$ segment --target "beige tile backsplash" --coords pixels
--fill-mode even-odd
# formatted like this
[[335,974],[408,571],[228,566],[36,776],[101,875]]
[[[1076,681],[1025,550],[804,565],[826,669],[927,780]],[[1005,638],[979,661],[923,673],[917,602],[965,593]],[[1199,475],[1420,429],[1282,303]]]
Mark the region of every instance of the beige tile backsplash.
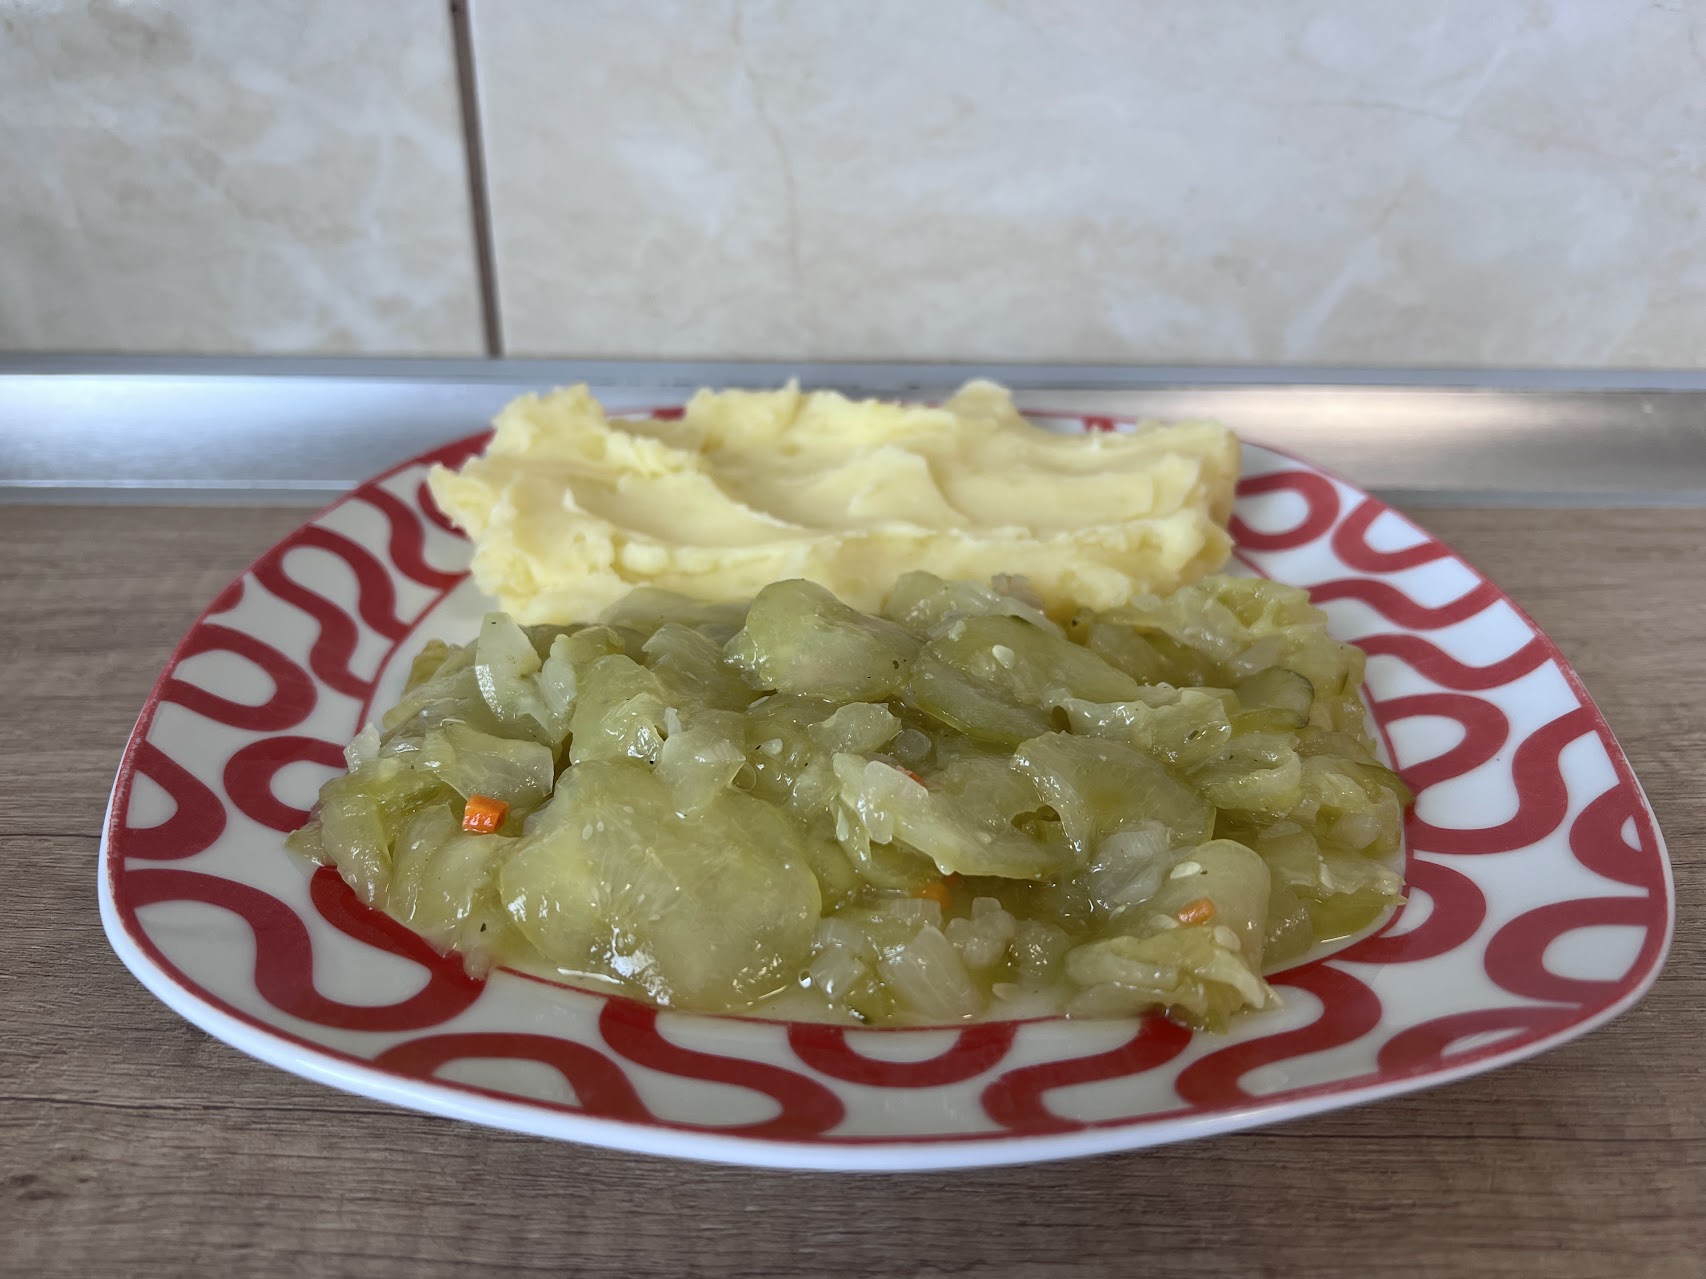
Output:
[[0,349],[50,350],[473,353],[482,351],[477,273],[470,250],[469,201],[449,18],[443,0],[101,0],[0,0]]
[[[1312,0],[471,0],[502,346],[506,354],[1706,367],[1706,5],[1619,0],[1341,1]],[[468,352],[483,349],[448,0],[0,2],[0,348]]]

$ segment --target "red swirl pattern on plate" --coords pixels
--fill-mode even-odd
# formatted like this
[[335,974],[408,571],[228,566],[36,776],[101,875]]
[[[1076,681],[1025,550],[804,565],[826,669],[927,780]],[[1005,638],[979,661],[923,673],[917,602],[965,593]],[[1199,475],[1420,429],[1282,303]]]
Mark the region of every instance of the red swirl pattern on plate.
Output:
[[1526,1005],[1483,1009],[1437,1018],[1399,1032],[1381,1046],[1377,1060],[1381,1068],[1395,1073],[1442,1067],[1452,1062],[1451,1048],[1469,1038],[1499,1032],[1536,1034],[1556,1030],[1568,1024],[1576,1011],[1570,1007]]
[[1049,1109],[1045,1094],[1065,1087],[1125,1079],[1135,1080],[1168,1064],[1181,1055],[1192,1041],[1191,1031],[1161,1016],[1148,1016],[1136,1022],[1130,1038],[1120,1046],[1097,1053],[1071,1056],[1010,1070],[986,1087],[980,1099],[989,1117],[1012,1132],[1030,1134],[1068,1131],[1087,1126],[1084,1121],[1064,1117]]
[[667,1039],[658,1028],[659,1010],[622,997],[605,1001],[597,1025],[606,1044],[627,1060],[657,1071],[699,1081],[724,1084],[759,1092],[777,1103],[778,1112],[773,1118],[738,1126],[745,1135],[786,1137],[813,1136],[832,1130],[845,1116],[845,1106],[836,1093],[814,1078],[797,1070],[748,1058],[722,1056],[685,1048]]
[[313,976],[314,947],[307,921],[287,903],[256,888],[227,877],[177,869],[133,870],[127,877],[131,906],[195,902],[237,914],[249,927],[255,942],[254,987],[266,1002],[287,1015],[322,1027],[369,1031],[413,1030],[439,1024],[462,1012],[480,994],[480,984],[468,978],[458,959],[441,957],[411,934],[407,951],[402,943],[386,948],[393,954],[407,954],[430,973],[427,985],[413,995],[388,1005],[351,1004],[328,998],[315,987]]
[[[959,1027],[947,1049],[923,1060],[893,1061],[859,1053],[841,1027],[717,1018],[717,1053],[685,1046],[664,1034],[657,1010],[620,997],[504,975],[477,982],[399,923],[368,909],[330,868],[308,875],[306,893],[282,889],[306,874],[281,841],[307,814],[273,792],[278,773],[293,762],[335,767],[379,683],[351,668],[358,650],[385,649],[380,673],[409,658],[409,638],[465,575],[434,566],[467,554],[424,483],[432,463],[457,464],[487,442],[479,434],[400,466],[350,495],[384,516],[377,540],[328,527],[329,510],[272,549],[225,591],[181,643],[137,725],[117,781],[103,858],[125,961],[185,996],[175,1004],[222,1035],[241,1025],[253,1052],[415,1105],[442,1108],[441,1095],[462,1094],[456,1114],[489,1099],[519,1107],[492,1121],[557,1133],[547,1116],[604,1121],[572,1134],[611,1144],[659,1148],[642,1130],[717,1136],[722,1146],[681,1148],[733,1159],[751,1143],[786,1142],[790,1149],[919,1148],[1124,1129],[1123,1144],[1144,1145],[1196,1119],[1226,1127],[1377,1096],[1514,1059],[1580,1032],[1631,1003],[1655,974],[1668,936],[1671,902],[1660,836],[1620,750],[1555,648],[1496,588],[1390,509],[1309,465],[1250,446],[1233,526],[1242,563],[1304,587],[1370,655],[1370,706],[1382,732],[1407,721],[1397,765],[1423,801],[1408,825],[1409,879],[1421,923],[1402,912],[1372,937],[1272,978],[1277,989],[1320,1005],[1307,1022],[1251,1017],[1225,1037],[1195,1035],[1162,1018],[1143,1018],[1110,1050],[1105,1030],[1052,1019]],[[676,1079],[756,1092],[775,1112],[753,1123],[647,1102]],[[182,915],[157,912],[185,902],[237,916],[253,936],[252,973],[185,930]],[[376,971],[419,973],[411,994],[333,999],[315,981],[315,963],[340,963],[346,993],[366,954]],[[534,1062],[562,1076],[575,1102],[478,1081],[481,1061]],[[1548,951],[1599,925],[1639,931],[1634,960],[1613,946],[1562,972],[1548,966]],[[175,812],[154,826],[131,825],[130,794],[139,775],[169,796]],[[1440,564],[1473,583],[1442,605],[1415,596],[1412,584]],[[1429,796],[1471,775],[1494,810],[1453,813]],[[1494,886],[1481,869],[1518,855],[1534,867],[1526,897]],[[1096,1083],[1100,1117],[1074,1118],[1063,1089]],[[217,651],[239,660],[180,677],[184,660]],[[1497,641],[1472,647],[1453,629],[1472,619]],[[301,547],[336,556],[350,575],[322,572]],[[927,1115],[886,1102],[951,1096]],[[1524,681],[1545,667],[1562,675],[1541,689]],[[405,617],[398,610],[424,587],[433,597]],[[1591,766],[1567,766],[1565,748],[1592,756]],[[1368,540],[1377,524],[1393,533],[1382,550]],[[1114,429],[1114,418],[1088,418],[1085,429]]]
[[[427,563],[424,555],[425,531],[416,516],[400,499],[382,487],[368,486],[358,493],[359,498],[378,509],[386,518],[391,530],[387,551],[391,561],[398,571],[419,584],[445,592],[458,584],[464,575],[435,569]],[[417,499],[426,513],[448,532],[454,532],[454,528],[433,503],[429,512],[426,505],[431,499],[430,491],[423,485]]]
[[1502,597],[1495,586],[1485,580],[1460,597],[1442,605],[1426,605],[1416,600],[1395,585],[1369,578],[1355,578],[1327,582],[1310,587],[1311,600],[1318,606],[1340,599],[1355,599],[1371,608],[1389,622],[1415,630],[1437,630],[1466,620],[1483,612]]
[[1365,983],[1335,966],[1316,962],[1273,979],[1277,989],[1293,988],[1314,995],[1322,1005],[1320,1015],[1305,1027],[1247,1040],[1207,1053],[1181,1072],[1174,1087],[1187,1103],[1203,1108],[1221,1108],[1247,1104],[1257,1098],[1243,1086],[1243,1077],[1259,1067],[1274,1066],[1311,1053],[1322,1052],[1358,1041],[1375,1029],[1382,1017],[1381,1001]]
[[[396,593],[392,572],[373,553],[342,535],[311,524],[263,557],[251,571],[256,579],[282,601],[309,615],[318,625],[318,635],[308,653],[308,666],[319,681],[343,694],[360,697],[372,689],[372,682],[356,675],[348,666],[359,642],[361,624],[396,644],[407,632],[409,626],[395,615]],[[313,547],[337,556],[354,572],[358,583],[357,615],[352,615],[344,606],[298,581],[286,571],[284,562],[290,550]]]
[[139,743],[132,760],[133,771],[154,781],[174,803],[174,813],[157,826],[128,827],[132,839],[126,855],[145,860],[176,860],[199,854],[218,840],[226,825],[226,812],[219,795],[176,761],[149,742]]
[[856,1051],[848,1042],[845,1027],[799,1023],[788,1026],[789,1045],[802,1062],[823,1075],[848,1082],[887,1088],[923,1088],[958,1083],[985,1073],[1009,1053],[1016,1030],[1015,1023],[988,1022],[966,1027],[955,1032],[955,1042],[940,1054],[917,1061],[889,1061],[870,1057]]
[[1616,979],[1584,980],[1557,975],[1545,965],[1545,956],[1552,943],[1572,929],[1622,925],[1640,928],[1646,924],[1646,903],[1641,897],[1618,896],[1574,899],[1550,903],[1524,913],[1502,927],[1487,944],[1485,963],[1487,974],[1503,989],[1531,999],[1581,1005],[1601,1000],[1616,993]]
[[1420,675],[1443,688],[1456,691],[1477,691],[1496,688],[1510,683],[1547,663],[1549,655],[1545,641],[1537,636],[1509,657],[1483,666],[1470,666],[1454,659],[1426,640],[1410,634],[1382,634],[1361,638],[1358,643],[1370,657],[1391,656],[1409,665]]
[[[1593,728],[1589,708],[1578,707],[1539,729],[1516,746],[1509,773],[1518,797],[1518,812],[1506,822],[1483,828],[1442,827],[1412,818],[1405,831],[1411,847],[1456,853],[1505,853],[1537,843],[1562,825],[1570,796],[1561,766],[1563,748]],[[1431,778],[1434,783],[1451,778]]]
[[[158,700],[173,702],[213,722],[236,728],[263,731],[276,731],[299,724],[312,711],[318,699],[312,676],[261,638],[203,619],[180,646],[157,693]],[[212,652],[225,652],[247,660],[272,683],[272,693],[264,702],[252,704],[223,697],[178,677],[175,672],[186,659]]]
[[1626,844],[1622,832],[1626,825],[1640,831],[1643,803],[1637,788],[1632,783],[1624,782],[1606,791],[1583,810],[1570,830],[1571,852],[1584,867],[1611,880],[1657,895],[1663,891],[1662,866],[1647,847]]
[[1362,501],[1333,529],[1330,539],[1331,548],[1347,566],[1365,573],[1396,572],[1446,558],[1450,553],[1444,546],[1430,537],[1400,550],[1376,551],[1368,544],[1367,535],[1372,526],[1386,510],[1383,504],[1371,498]]
[[235,752],[225,767],[223,778],[226,793],[237,808],[256,822],[287,835],[305,824],[311,815],[309,810],[290,806],[277,799],[272,790],[273,777],[282,769],[294,763],[305,762],[336,768],[344,766],[344,752],[336,745],[317,738],[301,736],[280,736],[259,739]]
[[[1465,730],[1461,741],[1443,753],[1422,761],[1406,764],[1403,775],[1407,783],[1419,792],[1439,783],[1464,775],[1493,759],[1506,744],[1509,736],[1509,719],[1497,706],[1474,697],[1452,693],[1433,693],[1393,699],[1376,703],[1376,712],[1389,732],[1392,725],[1414,717],[1429,716],[1452,719]],[[1409,835],[1414,842],[1413,828]]]
[[1486,897],[1471,877],[1440,863],[1412,858],[1408,864],[1406,891],[1412,898],[1418,892],[1428,895],[1431,910],[1421,924],[1399,933],[1386,928],[1342,951],[1338,959],[1367,963],[1384,964],[1422,961],[1446,954],[1467,943],[1476,933],[1487,915]]
[[1266,474],[1242,480],[1238,487],[1239,497],[1247,498],[1288,491],[1302,498],[1305,504],[1305,516],[1292,528],[1275,532],[1259,531],[1250,525],[1243,514],[1235,514],[1230,525],[1236,544],[1246,552],[1278,551],[1295,548],[1318,538],[1332,529],[1340,514],[1340,501],[1337,489],[1328,477],[1312,471],[1299,470]]
[[555,1069],[575,1091],[579,1111],[638,1123],[654,1119],[621,1066],[592,1046],[562,1037],[518,1031],[426,1035],[401,1043],[375,1056],[374,1065],[409,1077],[429,1077],[454,1060],[483,1059],[537,1062]]

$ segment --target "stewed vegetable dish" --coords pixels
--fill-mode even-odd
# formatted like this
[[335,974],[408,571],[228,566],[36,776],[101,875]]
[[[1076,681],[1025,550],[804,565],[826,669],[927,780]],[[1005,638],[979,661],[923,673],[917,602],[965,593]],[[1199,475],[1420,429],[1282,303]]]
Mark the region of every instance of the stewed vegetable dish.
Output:
[[1326,941],[1366,929],[1396,903],[1405,785],[1377,760],[1360,695],[1363,652],[1333,638],[1303,592],[1268,580],[1219,576],[1103,611],[1046,612],[1022,580],[947,581],[916,571],[898,579],[879,614],[861,613],[804,579],[771,583],[745,604],[707,604],[640,587],[591,624],[525,626],[494,612],[465,647],[430,641],[415,660],[403,698],[348,748],[348,772],[329,781],[293,847],[336,868],[361,896],[481,972],[495,964],[621,990],[664,1006],[883,1025],[1042,1015],[1121,1016],[1153,1008],[1210,1029],[1275,999],[1263,976]]

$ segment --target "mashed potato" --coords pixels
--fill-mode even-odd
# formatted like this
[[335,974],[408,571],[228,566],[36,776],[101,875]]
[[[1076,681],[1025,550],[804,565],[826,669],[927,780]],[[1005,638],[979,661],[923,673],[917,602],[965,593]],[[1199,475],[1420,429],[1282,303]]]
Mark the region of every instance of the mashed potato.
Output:
[[1238,444],[1230,431],[1211,422],[1144,426],[1134,434],[1069,435],[1040,430],[1017,413],[1005,388],[973,381],[941,407],[850,399],[831,391],[698,392],[678,420],[610,420],[584,385],[517,399],[500,414],[489,450],[456,472],[439,466],[430,477],[433,496],[476,542],[472,567],[477,584],[523,624],[592,619],[636,585],[652,585],[706,600],[748,599],[774,580],[802,578],[819,583],[856,608],[876,610],[899,575],[917,568],[948,578],[987,580],[998,574],[1023,575],[1052,611],[1113,607],[1139,592],[1167,592],[1221,566],[1230,550],[1226,529],[1238,468]]

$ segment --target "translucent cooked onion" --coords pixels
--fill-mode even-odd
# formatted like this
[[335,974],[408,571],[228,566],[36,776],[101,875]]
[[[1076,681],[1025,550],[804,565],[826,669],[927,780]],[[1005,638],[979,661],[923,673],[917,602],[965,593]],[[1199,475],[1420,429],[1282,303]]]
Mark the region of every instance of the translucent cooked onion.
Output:
[[971,916],[954,918],[947,923],[944,933],[959,953],[962,961],[969,970],[980,972],[991,968],[1003,960],[1016,933],[1017,926],[1013,916],[1002,908],[998,900],[991,898],[978,898],[973,903]]
[[919,929],[910,941],[885,953],[879,961],[879,972],[898,1000],[908,1011],[932,1020],[950,1021],[961,1020],[980,1012],[986,997],[968,973],[957,950],[943,933],[931,924]]

